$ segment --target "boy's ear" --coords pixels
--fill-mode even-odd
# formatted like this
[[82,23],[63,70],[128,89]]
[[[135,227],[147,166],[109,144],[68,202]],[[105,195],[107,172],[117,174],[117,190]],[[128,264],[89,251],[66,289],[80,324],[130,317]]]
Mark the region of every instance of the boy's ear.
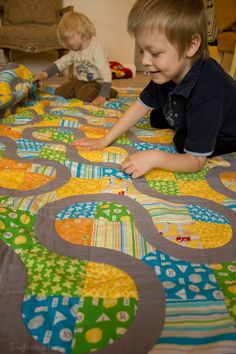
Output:
[[197,33],[193,35],[192,38],[191,42],[187,50],[186,55],[186,56],[190,58],[193,57],[198,50],[201,44],[201,36]]

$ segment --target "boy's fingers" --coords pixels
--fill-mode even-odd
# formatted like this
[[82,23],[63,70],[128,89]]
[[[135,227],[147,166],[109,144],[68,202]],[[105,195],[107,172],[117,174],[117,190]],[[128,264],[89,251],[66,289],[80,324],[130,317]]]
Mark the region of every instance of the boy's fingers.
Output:
[[125,173],[131,176],[131,177],[135,179],[135,178],[139,178],[142,174],[137,170],[136,169],[135,171],[133,166],[126,168],[124,170]]
[[122,170],[123,168],[124,172],[130,175],[131,174],[134,172],[134,166],[130,164],[125,165],[123,166],[122,164]]
[[129,156],[128,156],[123,160],[122,165],[123,166],[125,167],[128,163],[129,161]]
[[89,142],[72,142],[71,145],[77,147],[79,147],[83,149],[90,150],[100,150],[101,148],[94,144]]
[[126,170],[130,168],[133,168],[133,164],[132,161],[129,160],[129,158],[126,158],[122,164],[123,171],[124,170]]
[[73,145],[81,145],[82,146],[90,144],[90,142],[86,141],[85,142],[82,138],[81,140],[76,140],[70,143]]
[[133,178],[135,179],[140,177],[141,175],[138,171],[134,171],[136,172],[133,172],[132,177]]

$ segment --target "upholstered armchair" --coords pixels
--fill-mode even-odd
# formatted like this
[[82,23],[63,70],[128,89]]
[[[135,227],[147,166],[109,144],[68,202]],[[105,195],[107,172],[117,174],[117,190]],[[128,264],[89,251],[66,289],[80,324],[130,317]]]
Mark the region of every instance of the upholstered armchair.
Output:
[[218,29],[217,41],[217,45],[219,56],[219,62],[222,63],[225,53],[229,53],[233,55],[232,63],[230,68],[229,73],[234,79],[236,75],[236,0],[214,0],[214,4],[216,20]]
[[65,49],[57,38],[56,27],[59,20],[63,13],[73,10],[73,6],[69,6],[61,10],[61,0],[1,0],[0,3],[1,16],[0,37],[0,49],[3,49],[6,62],[10,62],[10,50],[16,50],[31,53],[38,53],[53,50],[57,50],[59,54],[59,57],[64,54]]

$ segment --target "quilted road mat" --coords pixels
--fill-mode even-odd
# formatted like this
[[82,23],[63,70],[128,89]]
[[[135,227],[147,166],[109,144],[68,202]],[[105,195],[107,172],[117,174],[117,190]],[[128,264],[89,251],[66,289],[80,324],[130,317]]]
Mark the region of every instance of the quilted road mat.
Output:
[[156,169],[135,181],[121,171],[120,164],[128,153],[149,149],[159,149],[176,153],[172,142],[173,134],[171,130],[155,130],[151,128],[147,117],[103,151],[87,151],[73,147],[69,144],[80,136],[100,137],[115,123],[125,109],[137,98],[138,92],[134,90],[121,90],[117,100],[109,101],[101,108],[86,105],[78,100],[66,100],[53,95],[53,88],[48,88],[47,93],[39,94],[33,84],[32,74],[26,67],[14,64],[0,69],[0,109],[2,118],[0,124],[0,261],[0,353],[53,353],[80,354],[93,352],[101,354],[176,354],[180,353],[231,354],[236,352],[236,153],[210,159],[202,172],[191,174],[171,173]]

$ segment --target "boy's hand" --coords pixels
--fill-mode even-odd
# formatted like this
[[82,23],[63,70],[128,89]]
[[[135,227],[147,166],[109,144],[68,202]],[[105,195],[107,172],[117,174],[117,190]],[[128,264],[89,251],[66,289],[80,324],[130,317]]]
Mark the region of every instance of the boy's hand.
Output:
[[71,143],[70,144],[77,147],[83,147],[87,150],[99,150],[103,149],[108,145],[105,140],[105,137],[101,138],[84,138],[78,139]]
[[100,106],[104,104],[106,100],[106,98],[102,96],[98,96],[90,103],[95,106]]
[[34,82],[37,82],[37,86],[41,88],[42,88],[44,80],[48,78],[48,76],[47,72],[43,71],[39,73],[34,76]]
[[150,170],[155,167],[155,165],[156,151],[151,150],[149,151],[144,151],[140,152],[130,155],[124,160],[122,164],[122,168],[124,172],[132,176],[132,178],[139,178]]
[[122,164],[122,168],[124,172],[132,176],[132,178],[137,178],[143,175],[149,171],[154,168],[158,168],[166,171],[184,173],[191,173],[200,171],[204,167],[207,158],[205,157],[194,156],[194,155],[188,153],[178,154],[174,154],[169,152],[157,150],[151,150],[147,151],[144,151],[133,154],[127,157]]

